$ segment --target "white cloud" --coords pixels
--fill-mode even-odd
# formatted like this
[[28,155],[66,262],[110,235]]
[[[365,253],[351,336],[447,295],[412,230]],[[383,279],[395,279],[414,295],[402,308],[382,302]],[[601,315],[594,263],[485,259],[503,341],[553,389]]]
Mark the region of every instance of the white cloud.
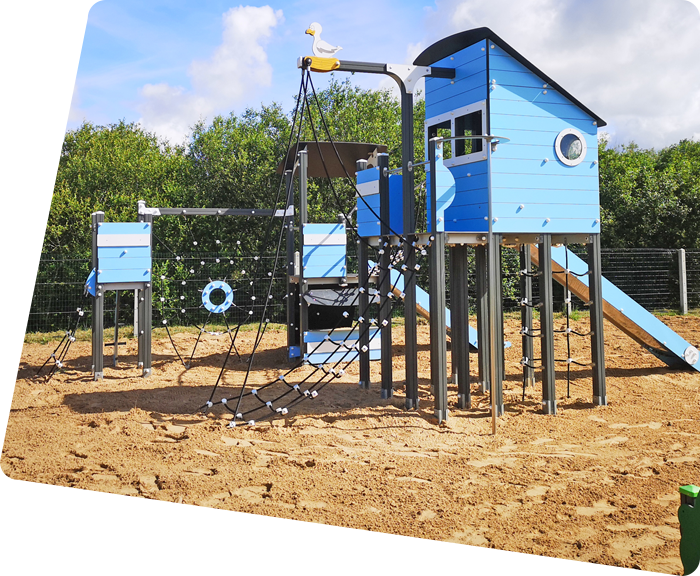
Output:
[[78,85],[72,72],[61,70],[43,82],[40,86],[29,84],[13,92],[0,96],[0,118],[15,122],[70,122],[78,119],[80,115],[78,108]]
[[426,45],[459,31],[485,26],[490,28],[533,63],[608,122],[613,144],[635,141],[642,146],[659,148],[700,133],[700,72],[697,61],[700,50],[700,12],[686,0],[561,0],[491,0],[487,2],[474,2],[470,0],[436,0],[436,7],[426,13]]
[[227,112],[247,101],[260,89],[272,85],[272,70],[264,46],[271,37],[273,29],[284,20],[283,12],[269,7],[238,6],[227,11],[223,16],[223,33],[222,42],[207,60],[194,60],[187,69],[192,87],[172,86],[166,83],[146,84],[140,90],[141,99],[138,108],[141,115],[140,121],[145,128],[167,138],[174,143],[182,142],[192,125],[201,118],[205,118],[217,113]]

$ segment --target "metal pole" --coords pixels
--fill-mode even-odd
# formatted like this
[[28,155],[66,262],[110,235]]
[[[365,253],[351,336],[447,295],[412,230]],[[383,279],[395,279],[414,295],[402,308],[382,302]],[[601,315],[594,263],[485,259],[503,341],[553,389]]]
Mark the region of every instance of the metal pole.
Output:
[[590,315],[591,344],[593,395],[593,404],[598,405],[607,405],[605,370],[604,345],[603,313],[601,261],[600,244],[600,234],[590,236],[588,247],[589,281]]
[[292,280],[294,273],[294,228],[293,230],[294,219],[293,210],[294,202],[292,170],[285,170],[286,208],[286,215],[284,219],[284,225],[286,229],[286,269],[287,273],[286,284],[286,310],[287,332],[287,345],[288,359],[290,359],[291,348],[295,345],[296,340],[295,335],[295,301]]
[[[361,289],[358,300],[358,315],[368,319],[369,315],[369,290],[368,247],[367,242],[360,238],[357,243],[358,265],[358,285]],[[370,353],[369,348],[370,344],[368,324],[366,322],[359,325],[359,336],[358,340],[359,348],[359,368],[360,372],[359,381],[360,388],[369,390],[371,377],[370,364]],[[368,160],[357,160],[356,165],[357,172],[367,169]]]
[[499,362],[499,357],[496,352],[498,345],[498,325],[497,318],[498,310],[497,299],[499,294],[498,285],[499,273],[498,275],[499,244],[500,238],[490,230],[488,234],[488,256],[487,279],[488,303],[488,330],[490,354],[488,363],[489,367],[489,380],[491,384],[490,391],[492,423],[492,434],[496,435],[497,425],[497,418],[499,414],[499,408],[502,403],[502,399],[498,397],[500,387],[498,381],[500,369]]
[[417,326],[416,267],[415,236],[416,227],[415,208],[414,175],[412,171],[408,169],[408,164],[414,158],[413,105],[413,95],[407,91],[403,83],[399,83],[401,94],[402,128],[403,224],[403,233],[405,240],[403,246],[404,260],[407,267],[404,284],[405,346],[406,394],[405,409],[417,409],[419,405],[418,392]]
[[496,288],[497,292],[495,325],[497,329],[496,336],[496,346],[495,350],[496,354],[498,370],[498,376],[495,381],[497,386],[496,397],[498,401],[497,407],[499,416],[503,415],[503,395],[502,388],[505,375],[505,357],[504,346],[505,340],[504,335],[503,308],[502,304],[503,300],[502,256],[501,235],[494,235],[494,239],[497,247],[497,257],[496,262],[497,266],[496,273],[497,283]]
[[381,399],[387,399],[393,396],[391,316],[392,312],[391,287],[391,247],[389,242],[390,238],[390,199],[389,194],[388,153],[378,153],[379,183],[381,233],[379,283],[380,301],[379,322],[381,333]]
[[[456,276],[451,294],[452,304],[451,331],[454,336],[460,335],[452,341],[452,352],[453,372],[456,363],[456,383],[458,391],[458,407],[463,408],[471,408],[469,340],[469,307],[468,284],[468,246],[455,246],[452,253],[453,257],[452,262],[451,277]],[[455,317],[455,308],[459,313]]]
[[113,361],[113,366],[117,367],[118,357],[118,349],[119,327],[119,309],[120,291],[116,290],[115,300],[114,321],[115,324],[114,329]]
[[549,414],[556,414],[555,364],[554,353],[553,308],[552,273],[551,248],[551,234],[541,234],[538,247],[539,255],[539,285],[540,307],[541,351],[543,371],[543,392],[542,404],[544,413]]
[[430,291],[430,339],[431,361],[431,381],[435,402],[435,415],[439,424],[448,418],[447,402],[446,343],[445,285],[445,231],[438,231],[437,206],[437,187],[436,148],[441,145],[441,139],[434,138],[429,141],[430,176],[429,174],[430,192],[431,222],[430,232],[431,236],[429,287]]
[[[146,377],[150,376],[152,367],[152,286],[153,272],[151,268],[151,280],[145,283],[145,287],[141,292],[144,300],[143,305],[144,310],[143,317],[143,324],[140,323],[140,330],[143,334],[144,349],[143,360],[144,360],[142,377]],[[153,214],[148,214],[144,216],[144,221],[150,224],[151,239],[153,228]],[[151,251],[151,260],[152,258],[152,242],[150,242],[149,251]]]
[[94,380],[100,380],[103,378],[104,348],[104,299],[103,286],[98,282],[99,277],[98,268],[99,264],[97,240],[98,231],[100,223],[104,221],[104,212],[99,211],[92,214],[92,258],[93,268],[97,275],[96,279],[95,294],[93,300],[92,321],[93,325],[92,334],[92,368],[94,376]]
[[462,334],[460,329],[462,312],[457,294],[460,271],[460,263],[456,255],[457,247],[453,245],[448,248],[449,258],[449,287],[450,299],[449,304],[451,320],[450,343],[451,371],[452,381],[453,385],[459,386],[459,378],[457,362],[458,355],[461,348],[460,341]]
[[305,344],[304,333],[307,329],[308,325],[308,306],[304,298],[307,282],[304,278],[304,228],[307,222],[308,216],[307,178],[308,170],[308,155],[306,150],[302,150],[298,153],[299,159],[299,263],[298,278],[299,300],[299,344],[300,356],[303,360],[305,353]]
[[534,348],[534,344],[532,336],[533,322],[532,295],[531,258],[531,246],[523,243],[520,247],[520,293],[522,302],[521,311],[521,320],[523,332],[522,341],[522,352],[523,358],[527,365],[523,365],[523,370],[524,382],[526,386],[534,386],[535,381],[533,364]]
[[678,252],[679,285],[680,289],[680,314],[684,315],[688,313],[687,283],[686,266],[686,254],[684,249],[679,249]]
[[476,306],[477,322],[478,344],[478,355],[479,387],[482,394],[490,391],[489,367],[490,357],[490,341],[488,317],[488,286],[487,273],[488,247],[485,245],[476,245],[475,250],[476,280]]

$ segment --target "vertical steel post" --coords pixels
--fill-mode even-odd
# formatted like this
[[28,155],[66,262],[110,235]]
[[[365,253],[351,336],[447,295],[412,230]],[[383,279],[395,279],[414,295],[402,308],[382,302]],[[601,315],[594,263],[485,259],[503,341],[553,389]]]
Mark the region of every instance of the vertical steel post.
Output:
[[483,244],[475,246],[476,286],[476,306],[477,322],[478,344],[478,354],[479,388],[482,393],[490,392],[490,382],[489,375],[490,341],[488,315],[488,285],[487,276],[488,246]]
[[450,278],[452,283],[451,294],[451,307],[452,357],[453,371],[455,375],[458,392],[458,408],[471,408],[469,340],[469,307],[468,284],[468,246],[462,245],[452,247]]
[[437,207],[436,164],[436,148],[442,145],[441,139],[434,138],[429,141],[430,178],[431,238],[429,283],[430,297],[430,339],[431,361],[431,381],[435,402],[435,415],[439,423],[446,421],[448,416],[447,403],[446,340],[445,287],[445,231],[438,231]]
[[[152,290],[153,271],[151,267],[150,272],[152,279],[145,283],[144,289],[140,291],[143,299],[143,323],[140,322],[139,334],[143,334],[143,368],[142,377],[147,377],[151,375],[152,363]],[[151,241],[149,244],[149,251],[151,254],[151,265],[152,267],[152,254],[153,222],[154,218],[152,214],[148,214],[144,215],[144,221],[150,224],[150,229]]]
[[686,267],[686,254],[684,249],[679,249],[678,252],[679,285],[680,291],[680,314],[685,315],[688,313],[687,282]]
[[497,280],[497,286],[496,311],[495,324],[497,328],[496,337],[496,349],[497,357],[498,377],[496,381],[499,387],[496,395],[499,400],[498,413],[499,416],[503,414],[502,386],[505,375],[505,355],[504,344],[505,346],[503,315],[503,288],[501,235],[494,235],[494,239],[497,247],[497,258],[496,262],[497,266],[496,274]]
[[298,273],[299,307],[299,344],[300,356],[303,361],[305,354],[305,332],[308,328],[308,306],[304,297],[307,290],[307,283],[304,272],[304,228],[307,222],[308,216],[308,192],[307,188],[308,166],[308,155],[306,150],[302,150],[298,152],[299,164],[299,268]]
[[419,405],[418,390],[417,330],[416,263],[415,238],[416,226],[415,207],[414,174],[408,167],[408,163],[413,161],[414,153],[413,110],[413,94],[407,91],[403,83],[399,83],[401,94],[402,128],[402,171],[403,193],[403,235],[405,239],[403,246],[404,260],[407,267],[404,283],[405,348],[406,392],[405,409],[417,409]]
[[293,170],[285,170],[285,185],[286,195],[284,224],[286,231],[286,311],[287,333],[287,351],[289,360],[291,348],[295,345],[295,304],[294,291],[291,279],[294,274],[294,220],[293,209],[294,205],[293,182]]
[[543,374],[542,378],[543,394],[542,404],[544,413],[549,414],[556,414],[555,362],[554,353],[553,307],[551,244],[551,234],[540,234],[538,249],[539,255],[539,284],[541,341]]
[[118,357],[118,349],[119,327],[119,310],[120,291],[116,290],[115,300],[114,321],[115,319],[114,335],[113,358],[113,366],[117,367]]
[[462,334],[459,328],[461,325],[461,310],[457,295],[457,285],[460,273],[458,260],[456,254],[457,247],[454,245],[448,246],[449,260],[449,266],[445,265],[449,270],[449,292],[450,296],[449,305],[451,319],[450,342],[451,374],[453,385],[458,386],[459,379],[457,361],[458,354],[457,350],[460,349],[459,341]]
[[[365,318],[369,318],[369,290],[368,247],[367,240],[359,237],[359,230],[357,247],[358,261],[358,287],[361,288],[358,299],[358,316]],[[368,324],[369,323],[365,322],[359,325],[359,336],[358,340],[359,350],[359,386],[363,389],[369,389],[371,384],[370,359],[370,353],[369,348],[370,344]],[[357,172],[367,169],[368,160],[357,160],[356,167]]]
[[602,273],[600,243],[600,234],[590,235],[590,241],[588,245],[589,284],[591,344],[593,395],[593,405],[607,405],[605,373],[604,342],[602,289]]
[[533,366],[534,344],[532,336],[533,324],[532,293],[531,260],[531,246],[523,243],[520,247],[520,272],[521,321],[523,330],[522,343],[522,353],[525,363],[530,365],[523,365],[523,370],[524,382],[526,386],[534,386],[535,379]]
[[488,294],[488,329],[490,354],[488,359],[492,420],[492,434],[496,433],[497,419],[503,408],[502,387],[499,381],[500,373],[500,358],[497,351],[499,345],[498,330],[499,323],[497,319],[499,306],[497,301],[500,291],[498,287],[499,275],[498,271],[500,255],[500,236],[489,230],[488,241],[487,290]]
[[104,221],[104,212],[99,211],[92,214],[92,262],[96,275],[95,295],[93,299],[92,322],[93,326],[92,331],[92,369],[94,376],[94,380],[99,380],[103,378],[104,366],[103,368],[104,358],[104,294],[102,285],[98,281],[99,277],[98,270],[99,265],[97,239],[98,231],[100,223]]
[[392,283],[391,279],[390,210],[389,183],[388,164],[389,158],[387,153],[378,153],[380,213],[381,224],[380,229],[381,236],[380,241],[380,257],[379,286],[380,300],[379,321],[381,344],[381,399],[387,399],[393,396],[392,337],[391,324],[392,308],[391,289]]

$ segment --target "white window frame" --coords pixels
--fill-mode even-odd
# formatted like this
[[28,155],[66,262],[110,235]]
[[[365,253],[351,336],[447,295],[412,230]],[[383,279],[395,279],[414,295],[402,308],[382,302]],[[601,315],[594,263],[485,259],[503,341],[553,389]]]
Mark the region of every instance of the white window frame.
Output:
[[[428,128],[434,125],[443,123],[449,120],[451,128],[451,135],[456,137],[456,119],[460,117],[480,111],[482,115],[482,129],[486,128],[486,101],[483,100],[425,120],[424,127],[426,156],[428,148]],[[444,166],[451,167],[486,160],[487,158],[487,141],[482,139],[482,151],[444,159]],[[455,150],[455,141],[452,141],[452,150]]]
[[[558,135],[555,141],[555,152],[559,160],[566,165],[572,167],[581,164],[585,159],[587,152],[587,144],[584,135],[578,130],[574,128],[568,128],[561,131]],[[581,153],[579,157],[573,160],[568,159],[561,151],[561,143],[564,137],[570,134],[576,136],[580,141],[582,145]]]

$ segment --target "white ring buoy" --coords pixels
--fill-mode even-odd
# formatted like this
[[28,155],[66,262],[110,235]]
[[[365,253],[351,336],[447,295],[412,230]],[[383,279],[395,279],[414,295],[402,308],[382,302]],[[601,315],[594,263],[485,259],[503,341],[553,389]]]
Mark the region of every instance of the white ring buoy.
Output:
[[[234,297],[234,291],[225,281],[213,281],[206,285],[202,292],[202,302],[204,307],[211,313],[222,313],[228,310],[233,303]],[[224,302],[218,305],[213,304],[210,298],[213,291],[222,290],[225,294],[225,298]]]

